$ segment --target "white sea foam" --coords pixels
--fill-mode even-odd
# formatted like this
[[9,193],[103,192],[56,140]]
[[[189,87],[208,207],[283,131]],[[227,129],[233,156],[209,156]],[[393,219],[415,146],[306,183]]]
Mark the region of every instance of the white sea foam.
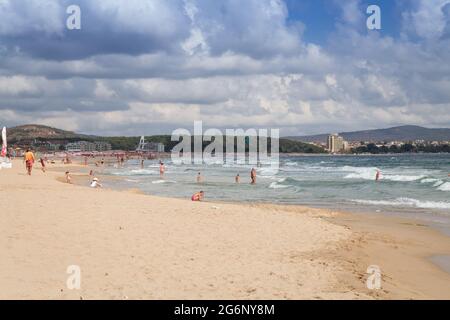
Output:
[[439,179],[431,178],[425,178],[421,180],[420,183],[431,183],[440,181]]
[[274,176],[278,173],[278,169],[276,168],[261,168],[257,170],[262,177],[270,177]]
[[176,181],[166,180],[156,180],[151,182],[153,183],[151,184],[155,184],[170,183],[176,183]]
[[282,178],[274,182],[272,182],[269,186],[269,188],[276,189],[282,189],[287,188],[294,187],[294,186],[287,184],[282,184],[282,183],[287,181],[287,178]]
[[288,188],[291,186],[287,185],[280,184],[277,182],[272,182],[269,186],[269,188],[274,189],[281,189]]
[[348,172],[352,172],[343,177],[346,179],[356,179],[373,180],[375,179],[377,168],[373,167],[357,167],[345,166],[340,168],[341,171]]
[[130,170],[126,170],[116,171],[111,172],[112,175],[123,176],[130,176],[149,175],[153,175],[158,174],[160,173],[155,170],[143,169],[134,169]]
[[437,187],[443,184],[445,182],[441,180],[437,181],[437,182],[433,184],[433,187]]
[[[380,170],[375,167],[357,167],[345,166],[340,169],[341,171],[352,172],[343,177],[346,179],[354,179],[373,180],[375,179],[377,170]],[[425,175],[414,175],[396,174],[392,174],[387,172],[385,173],[381,172],[380,180],[386,180],[398,182],[410,182],[418,180],[425,178]]]
[[381,176],[381,179],[389,180],[393,181],[402,182],[409,182],[419,180],[424,178],[426,176],[420,175],[392,175],[386,174],[388,175]]
[[426,201],[408,198],[405,197],[401,197],[394,200],[359,200],[361,199],[351,200],[351,201],[356,203],[363,204],[371,205],[394,206],[415,207],[415,208],[438,209],[450,209],[450,202],[438,201]]
[[442,184],[437,188],[437,190],[444,191],[450,191],[450,182],[446,182]]

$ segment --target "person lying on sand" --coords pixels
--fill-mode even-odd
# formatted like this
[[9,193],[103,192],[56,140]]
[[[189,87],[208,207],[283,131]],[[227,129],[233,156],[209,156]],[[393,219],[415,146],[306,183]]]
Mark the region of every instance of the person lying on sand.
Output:
[[91,181],[90,187],[95,188],[101,188],[103,187],[102,184],[99,183],[99,179],[95,177],[94,179],[93,177],[92,183]]
[[202,201],[204,197],[204,191],[199,191],[201,192],[198,192],[193,195],[192,194],[191,200],[194,201]]

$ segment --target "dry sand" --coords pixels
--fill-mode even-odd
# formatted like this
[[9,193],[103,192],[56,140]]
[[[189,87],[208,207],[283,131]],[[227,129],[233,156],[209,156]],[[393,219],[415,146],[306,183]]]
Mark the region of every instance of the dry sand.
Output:
[[[119,191],[91,188],[63,183],[61,168],[44,173],[36,169],[31,177],[27,176],[21,161],[15,161],[13,170],[0,170],[0,299],[329,299],[450,298],[450,276],[425,258],[435,254],[450,254],[450,239],[414,221],[346,214],[294,206],[251,205],[216,203],[194,203],[190,201],[143,195],[133,191]],[[381,290],[368,290],[365,285],[367,267],[371,264],[379,265],[383,273]],[[69,275],[65,272],[70,264],[81,267],[81,290],[69,290],[65,284]],[[87,184],[87,176],[74,176],[75,180]]]

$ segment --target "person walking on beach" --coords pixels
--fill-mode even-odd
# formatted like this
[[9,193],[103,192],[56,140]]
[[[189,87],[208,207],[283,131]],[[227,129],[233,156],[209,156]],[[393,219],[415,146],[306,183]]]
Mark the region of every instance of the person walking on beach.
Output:
[[161,161],[160,160],[160,165],[159,169],[160,173],[160,178],[163,179],[164,179],[164,175],[165,169],[164,163]]
[[202,177],[200,172],[198,172],[197,177],[196,179],[197,183],[201,183],[202,181]]
[[41,157],[39,160],[41,164],[41,169],[45,174],[46,170],[45,160]]
[[193,195],[192,194],[191,200],[194,201],[202,201],[204,197],[204,191],[199,191],[201,192],[198,192]]
[[240,177],[239,172],[235,177],[235,183],[239,184],[240,182]]
[[252,168],[251,172],[250,176],[251,174],[251,184],[256,184],[256,172],[255,168]]
[[32,169],[35,159],[33,152],[32,152],[28,149],[27,149],[24,155],[24,158],[26,166],[27,174],[31,176]]

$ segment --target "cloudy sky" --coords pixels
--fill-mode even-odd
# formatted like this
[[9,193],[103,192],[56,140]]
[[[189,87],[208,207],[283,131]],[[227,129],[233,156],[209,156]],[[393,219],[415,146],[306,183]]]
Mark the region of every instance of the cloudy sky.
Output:
[[[296,135],[386,127],[403,124],[414,124],[432,127],[450,127],[450,0],[215,0],[111,0],[105,1],[75,0],[0,0],[0,124],[9,126],[28,123],[44,124],[85,133],[112,135],[118,134],[131,135],[169,133],[176,128],[192,128],[193,120],[202,120],[205,127],[230,128],[281,128],[281,135]],[[368,30],[366,26],[368,4],[377,4],[381,7],[382,30]],[[66,8],[73,3],[81,7],[81,30],[68,30],[66,26]]]

